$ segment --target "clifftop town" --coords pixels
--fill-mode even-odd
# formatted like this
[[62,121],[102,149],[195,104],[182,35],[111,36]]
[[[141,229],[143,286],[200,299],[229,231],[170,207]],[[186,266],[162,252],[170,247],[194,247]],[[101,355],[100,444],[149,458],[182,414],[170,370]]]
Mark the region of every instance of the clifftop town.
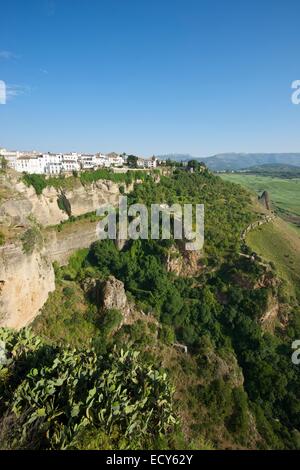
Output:
[[31,174],[44,174],[57,175],[63,173],[68,173],[76,171],[103,168],[117,167],[121,168],[130,166],[134,166],[138,168],[155,168],[163,162],[154,157],[148,159],[125,154],[120,154],[113,152],[106,154],[99,153],[93,154],[73,152],[67,153],[42,153],[34,151],[26,152],[27,151],[8,150],[4,148],[0,148],[0,156],[6,161],[8,166],[18,172],[25,172]]

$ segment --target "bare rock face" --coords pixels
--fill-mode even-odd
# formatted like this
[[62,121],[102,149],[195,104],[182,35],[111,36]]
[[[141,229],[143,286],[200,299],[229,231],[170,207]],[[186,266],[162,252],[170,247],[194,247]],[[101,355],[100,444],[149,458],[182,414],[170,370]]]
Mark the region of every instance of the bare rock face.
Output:
[[[46,187],[39,196],[37,195],[33,187],[28,187],[21,181],[17,182],[12,182],[14,192],[8,199],[0,204],[0,223],[4,223],[8,225],[25,224],[29,215],[33,216],[40,225],[47,226],[56,225],[63,221],[68,219],[66,212],[60,209],[57,202],[61,195],[61,191],[53,187]],[[64,192],[64,196],[67,203],[70,207],[70,213],[75,216],[90,212],[96,211],[102,203],[117,204],[119,195],[119,188],[118,184],[111,181],[100,180],[88,185],[84,186],[78,181],[72,189]],[[4,187],[3,183],[0,182],[1,187]]]
[[268,211],[269,209],[270,211],[271,207],[270,199],[268,191],[265,190],[259,198],[259,201],[265,206]]
[[6,245],[0,248],[0,326],[12,327],[18,329],[23,327],[31,322],[46,301],[49,293],[55,289],[55,280],[54,271],[52,265],[43,253],[35,252],[29,255],[24,254],[20,246],[12,245]]
[[203,264],[201,265],[202,252],[197,251],[186,251],[183,246],[177,248],[173,246],[169,251],[168,256],[166,261],[166,265],[168,272],[172,272],[178,275],[185,277],[192,277],[196,275],[203,268]]
[[109,276],[109,278],[105,282],[102,287],[102,300],[101,298],[102,307],[107,310],[110,309],[116,309],[120,311],[125,317],[129,314],[130,310],[127,298],[125,291],[123,282],[117,279],[113,276]]
[[119,185],[111,181],[99,180],[91,184],[85,186],[79,185],[70,191],[66,191],[65,195],[71,206],[72,215],[77,216],[89,212],[95,211],[103,204],[109,203],[115,205],[118,203],[119,193]]

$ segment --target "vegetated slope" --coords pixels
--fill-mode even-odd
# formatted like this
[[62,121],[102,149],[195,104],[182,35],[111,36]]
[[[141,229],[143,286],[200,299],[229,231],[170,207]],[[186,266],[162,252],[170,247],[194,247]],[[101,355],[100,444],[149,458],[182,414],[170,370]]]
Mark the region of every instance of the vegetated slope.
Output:
[[269,194],[273,207],[279,215],[287,219],[288,220],[298,222],[300,215],[300,179],[287,179],[253,175],[243,174],[222,174],[222,178],[227,181],[234,182],[255,191],[257,195],[261,195],[263,191],[267,190]]
[[279,276],[287,282],[287,287],[293,295],[300,299],[300,230],[293,226],[277,218],[274,222],[262,226],[250,232],[247,237],[247,242],[253,249],[256,252],[265,259],[275,264]]
[[[208,173],[201,175],[178,171],[171,177],[162,177],[158,185],[151,181],[136,186],[129,202],[143,202],[149,205],[154,202],[206,203],[206,226],[204,250],[192,275],[184,277],[168,269],[169,256],[180,258],[183,248],[173,240],[159,241],[138,240],[128,242],[120,252],[112,241],[95,242],[87,253],[82,251],[72,257],[68,266],[61,268],[55,266],[57,287],[33,325],[34,330],[53,348],[58,342],[64,350],[68,344],[85,348],[92,345],[97,357],[109,358],[113,350],[120,354],[121,349],[138,350],[143,367],[162,367],[167,370],[166,382],[170,380],[175,387],[174,403],[169,397],[160,405],[175,412],[179,423],[172,422],[173,434],[167,429],[158,437],[155,426],[142,443],[134,441],[133,445],[166,448],[299,448],[299,370],[291,361],[291,342],[300,336],[299,304],[283,286],[272,267],[241,255],[241,231],[260,215],[252,210],[250,195],[239,186],[226,182]],[[93,421],[92,428],[81,429],[79,448],[131,448],[130,442],[122,440],[123,432],[117,412],[116,427],[103,428]],[[5,428],[6,418],[15,416],[15,399],[21,395],[19,417],[28,405],[22,394],[24,390],[16,388],[20,382],[18,368],[14,368],[12,392],[2,403],[0,428]],[[36,437],[44,434],[43,419],[28,434],[24,447],[29,447],[35,443],[37,448],[61,448],[61,440],[42,442]],[[273,303],[280,305],[272,333],[262,323],[262,319]],[[37,385],[45,396],[39,377],[27,371],[32,367],[30,361],[25,370],[24,383],[30,383],[28,390]],[[61,424],[67,432],[67,413],[64,418],[55,415],[53,426],[57,429]],[[9,437],[18,438],[18,424],[12,421]],[[281,305],[288,320],[283,327],[281,323]],[[87,406],[84,401],[79,412],[85,412]],[[11,438],[8,443],[2,439],[2,446],[11,446]],[[108,299],[114,309],[106,309]],[[61,395],[58,390],[57,403],[59,408]],[[186,355],[182,348],[183,344],[189,350]],[[54,372],[51,365],[49,380]]]

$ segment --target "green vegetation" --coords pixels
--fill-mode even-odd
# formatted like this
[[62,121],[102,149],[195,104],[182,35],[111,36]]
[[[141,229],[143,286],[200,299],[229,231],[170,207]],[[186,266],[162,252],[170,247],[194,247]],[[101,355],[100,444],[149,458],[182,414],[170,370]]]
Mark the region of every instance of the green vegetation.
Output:
[[255,217],[251,210],[249,192],[229,183],[224,183],[219,177],[215,177],[209,173],[199,174],[198,173],[190,174],[181,170],[176,170],[172,177],[162,176],[159,183],[154,183],[153,180],[148,180],[143,184],[138,186],[133,193],[129,194],[128,199],[128,205],[137,202],[146,204],[149,208],[153,202],[170,204],[177,203],[182,204],[186,203],[197,204],[203,203],[205,206],[205,244],[204,249],[209,262],[213,264],[219,262],[222,257],[229,253],[236,252],[239,250],[240,242],[240,233]]
[[8,164],[8,163],[4,156],[0,155],[0,172],[5,172],[7,170]]
[[134,168],[138,167],[137,166],[138,157],[137,157],[133,155],[129,155],[127,160],[127,164],[131,167]]
[[43,241],[41,232],[37,226],[33,226],[29,228],[22,234],[21,239],[23,249],[24,253],[29,254],[30,254],[37,248],[41,248],[42,242]]
[[297,297],[300,302],[300,241],[299,234],[294,226],[288,224],[283,221],[278,220],[273,223],[264,225],[250,232],[247,237],[247,242],[252,248],[256,252],[266,260],[273,262],[280,277],[286,281],[287,285],[286,287],[291,295]]
[[[298,284],[299,280],[299,240],[295,227],[286,232],[284,221],[265,225],[249,234],[247,242],[264,260],[251,260],[241,255],[241,233],[258,215],[252,210],[249,192],[208,172],[191,174],[178,168],[170,177],[162,176],[157,184],[149,177],[128,195],[128,203],[141,202],[149,206],[154,202],[205,204],[205,242],[203,251],[189,278],[177,275],[166,268],[169,254],[182,255],[182,245],[173,240],[130,240],[120,252],[111,240],[95,242],[88,250],[80,250],[71,257],[67,266],[55,266],[56,288],[33,324],[33,330],[44,340],[37,360],[35,354],[30,354],[30,365],[22,364],[3,374],[6,380],[12,380],[0,423],[0,441],[4,447],[12,448],[18,440],[24,448],[196,448],[228,448],[299,449],[298,431],[300,427],[299,400],[300,381],[299,368],[291,362],[291,342],[300,337]],[[101,299],[103,284],[111,274],[123,282],[132,309],[127,318],[118,310],[103,310]],[[144,433],[140,432],[142,415],[149,416],[149,404],[156,392],[146,379],[149,403],[146,398],[136,371],[141,369],[144,381],[152,364],[158,364],[157,373],[162,379],[158,388],[166,397],[166,402],[156,401]],[[284,327],[279,312],[271,331],[261,322],[272,302],[279,302],[285,312]],[[127,419],[123,419],[126,406],[135,406],[137,426],[133,432]],[[95,398],[100,393],[101,400],[91,406],[92,416],[87,425],[90,390],[96,387]],[[125,349],[130,351],[126,372],[120,365]],[[12,420],[14,433],[3,432],[7,416]],[[24,424],[26,432],[24,439],[14,432]],[[54,407],[50,409],[49,390],[53,385]],[[112,378],[111,391],[104,380],[110,373]],[[84,376],[80,391],[77,382],[79,372]],[[135,401],[128,404],[130,390],[134,390]],[[84,373],[86,369],[92,371],[86,385]],[[188,348],[187,355],[181,350],[182,345]],[[111,404],[117,401],[117,414]],[[72,378],[58,385],[65,376]],[[33,416],[33,423],[28,423],[28,415]],[[122,395],[112,398],[110,392]],[[71,355],[69,347],[77,348]],[[167,432],[174,428],[172,438]],[[100,391],[99,378],[104,382]],[[172,386],[176,389],[173,401]],[[69,404],[69,396],[76,398]],[[56,357],[60,361],[54,368]],[[265,260],[274,262],[270,266]]]
[[166,373],[141,360],[137,351],[112,351],[104,356],[97,355],[93,349],[77,350],[49,346],[38,337],[34,336],[27,330],[22,330],[18,333],[3,329],[0,332],[0,340],[5,342],[6,362],[0,365],[0,380],[1,446],[10,449],[18,448],[43,449],[79,449],[87,434],[101,436],[100,448],[110,448],[133,449],[153,446],[155,440],[171,431],[177,423],[172,404],[173,389],[168,382]]
[[0,233],[0,246],[4,245],[5,243],[5,236],[1,231]]
[[252,175],[244,174],[222,174],[222,178],[227,181],[234,182],[246,187],[260,195],[265,190],[267,190],[270,196],[273,207],[277,212],[285,218],[296,217],[298,221],[300,217],[300,179],[286,179]]
[[[101,180],[109,180],[118,183],[124,183],[128,185],[138,180],[145,180],[150,177],[148,172],[142,170],[134,171],[129,171],[125,173],[114,173],[112,169],[103,169],[81,172],[78,178],[78,173],[71,176],[62,175],[53,177],[46,177],[45,175],[33,174],[23,174],[23,180],[27,186],[33,186],[39,196],[46,187],[53,187],[59,190],[71,190],[79,184],[79,180],[84,185],[92,183]],[[152,170],[151,174],[157,174],[160,170]]]
[[32,174],[24,174],[23,176],[23,180],[27,186],[32,186],[35,190],[37,195],[41,194],[44,188],[46,188],[47,184],[46,179],[44,175]]
[[130,184],[134,182],[138,179],[141,180],[145,180],[148,176],[147,172],[143,171],[129,171],[125,173],[115,173],[109,169],[99,169],[92,172],[82,172],[80,175],[80,179],[83,184],[91,183],[95,181],[103,179],[110,180],[116,183],[121,183]]
[[58,207],[63,211],[70,217],[71,215],[71,207],[70,203],[63,192],[61,192],[57,200]]

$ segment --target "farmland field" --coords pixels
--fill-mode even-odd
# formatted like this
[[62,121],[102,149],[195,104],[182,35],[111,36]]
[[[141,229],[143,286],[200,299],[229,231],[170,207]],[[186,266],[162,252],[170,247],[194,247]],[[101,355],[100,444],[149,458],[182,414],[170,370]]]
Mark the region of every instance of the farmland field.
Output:
[[262,176],[243,174],[223,174],[219,175],[224,179],[241,185],[253,191],[258,195],[261,195],[264,190],[268,191],[271,201],[273,209],[285,219],[295,222],[300,222],[300,178],[291,179],[275,178],[266,176]]

